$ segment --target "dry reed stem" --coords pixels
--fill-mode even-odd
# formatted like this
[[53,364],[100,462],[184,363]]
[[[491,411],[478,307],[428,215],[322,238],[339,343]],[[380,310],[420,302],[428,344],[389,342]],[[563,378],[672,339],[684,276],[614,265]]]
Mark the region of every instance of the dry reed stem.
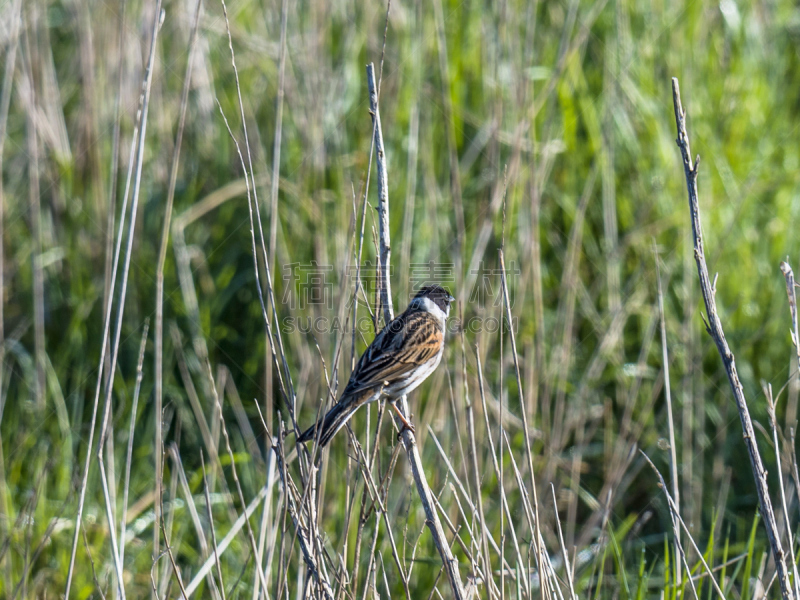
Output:
[[[210,363],[206,359],[206,368],[208,377],[210,381],[215,403],[220,417],[221,430],[230,462],[231,470],[239,500],[243,511],[246,511],[247,507],[243,494],[239,480],[234,457],[224,417],[220,400],[217,394]],[[247,531],[247,535],[254,557],[258,556],[257,546],[249,518],[245,518],[245,523]],[[267,585],[259,565],[256,565],[256,570],[262,586],[266,591]]]
[[[173,442],[170,446],[168,450],[173,460],[178,476],[180,486],[185,498],[186,505],[189,510],[190,517],[200,544],[201,556],[205,561],[210,556],[205,533],[194,501],[194,497],[188,482],[182,462],[177,444]],[[210,572],[207,576],[208,584],[212,595],[215,599],[220,598],[220,594],[215,582]]]
[[[243,513],[239,515],[224,538],[220,541],[216,553],[214,557],[209,557],[199,570],[186,588],[187,594],[190,598],[204,579],[209,570],[214,568],[215,560],[217,556],[221,556],[227,549],[238,534],[245,525],[245,521],[250,518],[266,495],[268,489],[265,485],[255,496]],[[220,589],[224,588],[224,584],[220,583]]]
[[102,600],[106,600],[105,595],[102,590],[98,580],[94,562],[88,543],[86,535],[85,527],[82,525],[81,527],[83,540],[85,549],[90,562],[93,580],[96,588]]
[[[453,478],[456,485],[452,486],[454,490],[454,498],[459,505],[459,509],[465,522],[464,525],[467,529],[471,537],[475,539],[479,537],[472,529],[469,525],[470,520],[461,506],[461,502],[458,497],[456,490],[461,494],[466,502],[470,512],[469,516],[473,519],[478,515],[478,523],[483,530],[489,543],[498,556],[501,556],[501,547],[488,530],[488,526],[479,518],[478,509],[471,498],[464,484],[456,472],[451,462],[434,432],[428,424],[428,431],[432,438],[448,471]],[[448,525],[454,534],[456,529],[448,520]],[[507,562],[503,561],[504,567],[510,568]],[[483,557],[484,552],[481,548],[479,556]],[[440,510],[444,515],[444,510]],[[469,557],[470,553],[466,552]]]
[[[488,574],[492,571],[488,548],[486,520],[483,505],[481,479],[481,472],[478,467],[477,448],[475,439],[474,412],[469,396],[468,383],[466,373],[466,354],[464,346],[464,336],[462,328],[460,336],[462,355],[462,377],[464,388],[464,397],[466,408],[468,437],[472,462],[471,468],[474,479],[475,490],[477,501],[477,511],[481,525],[481,536],[482,552],[484,563],[484,572]],[[486,583],[490,597],[498,593],[496,586],[491,578],[487,578]],[[503,561],[503,545],[501,539],[500,552],[501,566]],[[501,486],[501,496],[505,495]],[[505,534],[501,527],[501,536]],[[502,586],[499,594],[502,598]],[[503,480],[498,476],[499,481]]]
[[[268,336],[270,350],[277,369],[280,385],[280,389],[287,402],[294,429],[297,430],[294,408],[294,392],[287,391],[282,377],[276,349],[272,335],[272,330],[261,288],[258,264],[253,213],[253,204],[258,211],[257,202],[253,202],[250,193],[250,182],[251,178],[245,165],[240,146],[231,129],[227,119],[218,100],[217,104],[227,130],[235,146],[245,177],[249,211],[252,252],[258,295],[264,321]],[[290,382],[288,367],[280,338],[279,328],[275,328],[278,340],[281,345],[281,356],[283,360],[283,364],[287,378]],[[257,548],[248,519],[244,519],[248,528],[248,538],[252,540],[253,555],[258,556]],[[226,17],[226,26],[228,30],[229,44],[233,63],[234,57],[229,27],[227,25],[227,11],[223,0],[222,4]],[[257,571],[263,587],[267,589],[264,579],[264,575],[257,566]],[[267,270],[268,282],[268,290],[272,293],[272,286],[269,280],[269,270]],[[274,306],[274,297],[271,297],[273,308]],[[241,497],[243,507],[244,506],[243,497]],[[239,87],[237,74],[237,88]],[[243,113],[243,106],[240,107]]]
[[[687,578],[695,600],[698,600],[698,596],[694,581],[691,576],[691,570],[688,564],[687,557],[682,545],[679,540],[680,527],[678,521],[679,516],[674,507],[669,496],[666,486],[660,474],[652,463],[642,450],[640,451],[656,472],[660,482],[659,486],[664,492],[668,500],[668,508],[675,538],[675,541],[678,553],[675,560],[677,561],[677,556],[679,556],[687,574]],[[675,589],[682,585],[676,581],[675,585]],[[681,595],[684,595],[682,590]]]
[[[378,95],[379,89],[375,82],[374,68],[371,63],[367,68],[367,77],[370,96],[370,110],[373,120],[377,153],[378,171],[380,175],[378,179],[379,213],[381,217],[380,238],[380,258],[381,298],[383,307],[384,321],[387,325],[394,318],[389,280],[390,272],[389,212],[388,199],[388,175],[385,155],[382,151],[383,144],[378,105]],[[465,595],[459,572],[457,559],[453,555],[443,529],[433,502],[431,492],[425,475],[414,432],[407,428],[402,428],[400,436],[407,453],[410,467],[427,519],[427,523],[445,568],[455,600],[462,600]],[[410,415],[406,398],[404,395],[398,402],[398,407],[407,419]]]
[[[132,149],[137,148],[136,152],[131,152],[118,236],[112,273],[110,289],[114,290],[120,255],[131,174],[135,163],[137,172],[134,196],[132,204],[128,254],[123,276],[123,285],[118,308],[119,313],[118,326],[121,326],[130,255],[130,245],[133,235],[136,213],[136,207],[143,160],[144,144],[151,86],[152,82],[156,43],[161,17],[161,0],[157,0],[155,15],[152,29],[150,49],[146,72],[143,82],[137,123],[132,138]],[[65,592],[65,600],[69,599],[76,554],[89,471],[91,463],[93,442],[101,384],[103,379],[103,369],[110,327],[112,302],[109,302],[104,319],[104,328],[90,428],[90,432],[79,498],[79,502]],[[108,377],[109,383],[113,382],[113,372],[116,366],[116,356],[111,365],[112,374]],[[119,334],[116,335],[116,346],[118,350]],[[114,524],[110,523],[110,529],[115,529]],[[103,436],[101,428],[101,442]]]
[[[480,358],[478,345],[475,346],[479,387],[489,447],[496,478],[501,483],[503,479],[503,472],[498,460],[498,453],[502,459],[503,452],[502,447],[502,438],[504,431],[501,419],[500,423],[500,434],[498,438],[498,446],[495,450],[494,442],[489,423],[482,366]],[[504,485],[500,485],[500,491],[503,510],[507,519],[519,565],[524,564],[517,536],[516,530],[505,491]],[[528,598],[531,598],[530,578],[525,577],[525,587]],[[501,560],[501,564],[504,564],[504,560]]]
[[[319,538],[313,535],[314,531],[314,515],[308,514],[309,510],[303,510],[303,504],[299,500],[296,486],[288,474],[285,461],[282,440],[284,435],[282,430],[277,437],[277,443],[273,448],[278,461],[278,469],[283,487],[287,511],[292,520],[295,527],[295,536],[299,543],[305,563],[323,596],[327,600],[333,600],[333,593],[323,562],[318,561],[319,551],[321,544]],[[310,473],[309,484],[313,482],[314,476]],[[286,579],[282,578],[285,586]]]
[[[164,513],[162,504],[160,512],[161,518],[158,522],[164,539],[167,554],[168,554],[172,568],[180,587],[182,594],[184,600],[188,600],[188,596],[185,589],[180,572],[171,549],[169,538],[165,526],[163,517]],[[163,488],[159,494],[159,499],[163,504]],[[159,483],[159,487],[163,487],[163,476],[162,479]],[[164,458],[163,446],[161,451],[162,461]],[[163,475],[163,466],[162,464],[161,474]]]
[[[764,390],[767,401],[768,414],[771,427],[775,452],[781,503],[789,550],[789,555],[792,556],[794,551],[794,544],[790,519],[784,484],[784,473],[781,464],[781,448],[778,436],[777,420],[776,413],[776,402],[773,398],[771,383],[764,386]],[[795,560],[791,559],[790,562],[792,567],[795,592],[800,595],[800,589],[798,589],[800,581]]]
[[537,555],[537,548],[544,548],[544,542],[540,530],[536,525],[538,521],[538,515],[525,486],[514,456],[507,433],[503,430],[503,435],[509,454],[514,473],[522,498],[525,515],[530,529],[536,537],[532,540],[540,583],[540,589],[543,598],[552,598],[557,592],[560,597],[560,591],[556,582],[556,577],[546,550]]
[[120,520],[120,535],[119,539],[120,557],[120,563],[124,565],[125,538],[126,536],[128,500],[133,446],[136,418],[138,410],[138,402],[141,389],[141,385],[143,374],[143,364],[149,326],[149,317],[145,322],[140,343],[139,357],[137,363],[136,378],[134,390],[127,444],[125,471],[123,485],[123,495],[122,510]]
[[216,537],[216,533],[211,506],[208,484],[206,476],[205,464],[202,451],[200,452],[203,481],[203,487],[208,523],[211,530],[214,564],[215,564],[219,581],[219,588],[222,600],[226,600],[225,587],[219,556],[220,556]]
[[686,114],[681,103],[679,84],[677,78],[672,78],[672,87],[674,110],[678,135],[677,144],[681,151],[688,193],[694,245],[694,255],[707,316],[706,329],[716,345],[726,371],[731,388],[733,392],[741,422],[745,444],[749,455],[759,499],[759,504],[776,567],[783,598],[787,600],[794,600],[796,595],[789,578],[784,551],[780,539],[767,483],[767,475],[758,448],[752,423],[744,393],[736,368],[734,357],[727,343],[717,311],[715,297],[716,289],[710,278],[705,259],[700,218],[697,180],[699,159],[693,164],[686,126]]
[[504,301],[505,313],[510,335],[514,361],[516,379],[519,397],[521,415],[522,415],[526,455],[531,481],[531,488],[533,500],[533,512],[535,516],[536,530],[532,529],[534,540],[534,545],[539,563],[539,572],[542,572],[542,560],[545,553],[541,540],[540,523],[538,509],[538,501],[533,462],[526,406],[522,386],[516,343],[516,337],[514,331],[510,305],[506,270],[503,250],[499,249],[499,256],[501,267],[501,282]]
[[[642,450],[639,451],[654,471],[659,479],[659,486],[664,492],[668,502],[669,511],[675,527],[681,526],[704,567],[707,574],[711,580],[715,590],[721,599],[725,600],[724,594],[713,576],[713,571],[706,562],[703,554],[698,547],[685,523],[679,513],[677,505],[669,494],[666,484],[662,476],[650,459]],[[691,584],[697,577],[692,577],[688,565],[685,565],[687,570],[687,578]],[[677,544],[681,551],[681,556],[684,556],[682,547],[679,541]]]
[[[274,271],[275,264],[278,217],[278,199],[280,172],[283,111],[285,84],[286,45],[288,12],[288,0],[281,0],[280,46],[278,72],[278,88],[275,102],[276,108],[275,127],[273,143],[273,152],[270,207],[269,258],[272,262],[268,267]],[[273,385],[272,362],[268,356],[265,362],[265,376],[266,384],[264,404],[268,424],[272,427],[272,418],[274,410],[273,401]],[[256,558],[257,568],[261,570],[266,536],[268,502],[265,503],[263,511],[259,536],[259,552]],[[259,596],[259,584],[258,579],[254,582],[252,600],[257,600]],[[272,319],[276,317],[275,308],[273,304]]]
[[[276,306],[271,278],[271,272],[261,220],[248,134],[239,78],[235,57],[225,1],[221,0],[225,22],[232,67],[234,71],[238,100],[250,175],[250,180],[252,184],[253,200],[250,199],[250,191],[248,186],[248,204],[250,212],[252,246],[254,265],[259,298],[269,338],[269,345],[277,366],[277,357],[274,346],[273,334],[266,307],[264,303],[259,274],[255,238],[255,229],[253,225],[253,208],[255,208],[255,221],[258,226],[261,247],[266,275],[268,297],[274,313]],[[293,427],[297,430],[296,415],[296,397],[283,343],[280,328],[274,330],[280,352],[281,362],[284,371],[285,383],[279,370],[279,381],[281,390],[286,400]],[[247,180],[247,172],[238,143],[234,138],[241,163]],[[226,120],[226,126],[232,138],[232,134]]]
[[[669,370],[669,360],[667,344],[662,285],[658,252],[657,248],[654,243],[655,262],[656,266],[658,302],[661,334],[663,368],[668,420],[668,430],[670,449],[670,471],[672,482],[673,497],[676,508],[676,512],[680,513],[680,502],[676,447]],[[675,560],[675,579],[679,586],[682,580],[682,573],[679,563]],[[675,549],[677,557],[680,541],[680,532],[676,531]]]
[[[155,481],[159,481],[161,474],[160,469],[163,462],[161,457],[162,439],[162,426],[161,419],[163,400],[163,362],[164,272],[179,162],[190,87],[202,0],[197,0],[190,40],[180,105],[178,126],[170,169],[168,189],[156,274],[155,325],[155,354],[154,358],[155,376],[155,433],[156,463]],[[156,485],[155,512],[158,520],[161,504],[160,491]],[[154,554],[158,555],[159,549],[157,528],[154,532]],[[158,568],[156,565],[156,578]]]
[[[11,12],[12,20],[5,60],[5,66],[2,89],[0,93],[0,394],[3,389],[3,369],[5,349],[4,310],[5,297],[4,284],[4,232],[4,208],[5,202],[3,182],[3,158],[9,111],[18,44],[22,0],[15,0],[15,5]],[[0,501],[0,507],[5,515],[5,498]],[[0,409],[0,421],[2,416],[2,409]]]
[[561,524],[559,516],[554,484],[551,482],[550,486],[553,500],[553,505],[559,541],[565,568],[565,578],[567,579],[571,600],[577,600],[574,587],[574,574],[570,565],[569,556],[565,547]]

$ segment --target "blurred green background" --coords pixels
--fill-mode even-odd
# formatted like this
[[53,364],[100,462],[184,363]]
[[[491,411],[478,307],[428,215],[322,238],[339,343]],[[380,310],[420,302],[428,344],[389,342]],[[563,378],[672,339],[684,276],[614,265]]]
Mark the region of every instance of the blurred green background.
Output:
[[[750,538],[758,503],[733,399],[715,347],[704,331],[682,164],[677,147],[670,78],[679,77],[693,150],[701,155],[699,189],[709,270],[718,273],[717,303],[747,396],[777,507],[779,475],[785,479],[791,521],[796,528],[798,503],[791,478],[790,428],[796,425],[799,388],[781,260],[800,257],[796,230],[800,216],[800,10],[794,2],[574,0],[507,2],[393,0],[389,15],[379,101],[389,174],[395,311],[403,309],[427,262],[458,299],[464,319],[501,320],[497,250],[504,243],[517,344],[546,543],[553,557],[560,556],[549,484],[554,484],[567,547],[584,557],[575,570],[579,598],[684,597],[673,578],[672,526],[657,480],[635,449],[644,449],[669,481],[669,442],[658,314],[655,247],[661,262],[682,516],[714,566],[739,556],[721,572],[727,598],[750,597],[768,584],[773,571],[761,525]],[[155,2],[53,1],[0,2],[0,32],[8,110],[2,149],[2,379],[0,389],[0,596],[59,597],[64,591],[101,351],[110,239],[116,236]],[[340,340],[340,383],[350,375],[351,333],[290,327],[285,319],[347,318],[372,132],[364,64],[382,62],[385,3],[310,0],[289,4],[276,214],[271,209],[280,52],[281,2],[267,0],[230,0],[228,10],[258,195],[283,334],[303,425],[312,421],[324,396]],[[254,273],[244,173],[216,103],[245,144],[221,3],[205,0],[202,6],[165,269],[164,373],[165,445],[176,444],[191,492],[202,500],[201,448],[208,454],[190,395],[195,393],[217,442],[220,427],[206,380],[205,347],[220,390],[245,498],[252,499],[266,479],[265,435],[253,401],[264,407],[273,432],[287,415],[272,377]],[[195,1],[168,0],[157,45],[140,196],[105,460],[119,520],[140,337],[149,318],[130,474],[129,533],[124,563],[128,596],[143,597],[151,591],[155,441],[153,322],[156,304],[156,269]],[[452,326],[442,366],[410,399],[429,481],[455,524],[463,521],[435,435],[460,475],[472,477],[461,443],[468,399],[473,403],[487,525],[502,545],[504,530],[479,392],[476,353],[481,359],[495,447],[500,415],[521,469],[524,445],[510,339],[486,327],[461,334]],[[79,542],[72,598],[114,593],[115,579],[96,460],[88,478],[85,518],[86,544]],[[355,473],[343,433],[329,455],[319,522],[334,555],[356,523],[345,523],[345,490],[333,473]],[[173,459],[166,458],[164,484],[175,557],[187,582],[203,562]],[[401,456],[389,497],[396,539],[408,539],[408,556],[425,521]],[[240,535],[222,561],[229,597],[251,597],[254,579],[249,544]],[[416,552],[411,588],[427,597],[439,571],[438,557],[426,531]],[[777,391],[783,474],[777,468],[761,380]],[[372,163],[362,260],[374,264],[377,198]],[[401,593],[384,531],[376,545],[386,561],[386,581],[375,593]],[[303,570],[295,547],[288,587],[300,598]],[[219,537],[230,527],[232,504],[214,505]],[[387,465],[397,438],[385,424],[380,459]],[[355,346],[356,356],[374,335],[367,325]],[[159,592],[178,596],[177,583],[164,577]],[[113,162],[117,104],[120,132],[118,162]],[[524,529],[518,489],[510,500]],[[358,415],[354,430],[363,434],[366,416]],[[506,482],[515,483],[506,451]],[[470,562],[456,550],[466,578]],[[229,486],[227,454],[219,447]]]

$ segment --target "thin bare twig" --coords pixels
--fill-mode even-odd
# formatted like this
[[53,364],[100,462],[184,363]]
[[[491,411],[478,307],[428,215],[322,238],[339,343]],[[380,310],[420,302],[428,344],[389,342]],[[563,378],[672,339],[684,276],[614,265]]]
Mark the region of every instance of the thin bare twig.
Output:
[[[659,479],[659,486],[664,492],[668,502],[668,507],[673,523],[677,533],[678,524],[682,527],[694,550],[700,559],[716,591],[721,599],[725,600],[725,596],[718,584],[713,576],[713,571],[707,563],[702,552],[700,551],[678,511],[677,505],[669,494],[666,484],[661,474],[646,454],[641,450],[639,451],[654,471]],[[677,545],[687,571],[687,578],[694,591],[694,579],[691,575],[691,571],[686,563],[685,554],[679,541]],[[696,589],[695,591],[695,597],[697,597]]]
[[522,419],[526,454],[531,480],[531,488],[533,507],[535,518],[536,531],[532,530],[533,542],[540,574],[543,572],[546,553],[543,548],[538,510],[538,496],[536,487],[530,438],[530,431],[527,418],[527,408],[524,397],[519,365],[519,360],[516,347],[516,336],[514,331],[508,289],[507,275],[504,258],[504,252],[500,248],[499,255],[501,267],[501,281],[505,310],[505,314],[509,330],[514,362],[516,379]]
[[237,519],[233,524],[228,532],[220,542],[217,549],[216,556],[210,556],[198,571],[194,577],[186,588],[187,597],[190,597],[197,589],[208,573],[214,566],[216,557],[222,555],[227,549],[245,524],[246,519],[250,518],[267,494],[267,488],[265,485],[251,501],[244,512]]
[[[278,461],[278,469],[283,487],[287,511],[295,526],[295,537],[299,542],[304,561],[322,596],[326,600],[334,600],[333,592],[327,574],[324,561],[317,560],[321,549],[321,542],[318,536],[313,535],[313,528],[315,524],[315,514],[307,514],[311,511],[304,508],[303,501],[299,502],[299,494],[292,479],[288,476],[282,442],[285,432],[281,430],[273,441],[273,450]],[[309,487],[314,484],[315,478],[312,472],[309,477]],[[314,502],[308,504],[313,508]],[[282,583],[286,584],[285,576]]]
[[[165,546],[174,572],[180,587],[182,594],[184,600],[188,600],[188,598],[185,587],[183,583],[180,571],[176,563],[171,547],[168,535],[166,530],[163,515],[164,513],[162,505],[160,512],[161,517],[158,523],[164,538]],[[159,494],[159,499],[163,504],[163,488]],[[163,487],[163,478],[159,482],[159,487]],[[164,452],[162,447],[161,455],[164,460]],[[163,475],[163,464],[160,473]]]
[[557,529],[565,570],[565,578],[567,579],[571,600],[578,600],[574,588],[573,575],[565,545],[559,516],[556,498],[555,487],[551,481],[550,487],[553,500],[553,504]]
[[141,384],[143,373],[143,363],[149,326],[149,319],[146,319],[143,329],[137,366],[136,377],[127,444],[126,463],[123,487],[123,499],[122,510],[120,520],[120,536],[119,540],[120,552],[120,563],[124,565],[125,539],[126,535],[128,499],[134,435]]
[[93,578],[96,588],[102,600],[106,600],[105,594],[103,592],[98,581],[95,566],[88,543],[85,528],[82,523],[81,527],[84,545],[86,551],[89,559]]
[[[773,437],[781,503],[790,556],[794,548],[793,536],[785,490],[784,481],[784,475],[781,463],[781,448],[778,435],[778,429],[776,411],[776,402],[773,396],[771,384],[762,385],[766,396],[768,413]],[[794,560],[790,560],[793,573],[793,579],[795,587],[795,592],[799,594],[798,585],[800,585],[796,564]]]
[[221,564],[219,558],[219,552],[217,544],[216,534],[211,506],[209,491],[206,476],[205,465],[202,451],[200,452],[203,481],[203,487],[208,521],[211,532],[213,551],[213,556],[219,581],[219,587],[222,600],[226,600],[224,579],[222,575]]
[[[207,374],[209,378],[214,399],[220,418],[221,429],[230,461],[231,471],[233,477],[241,507],[243,511],[247,511],[247,505],[245,502],[241,486],[239,480],[235,460],[223,414],[221,403],[217,392],[210,364],[207,359],[206,364]],[[245,523],[248,537],[251,547],[254,556],[258,556],[258,551],[257,546],[249,518],[245,518]],[[268,590],[263,573],[258,564],[256,570],[263,588]]]
[[781,543],[767,483],[767,474],[759,452],[753,427],[742,385],[739,379],[734,358],[727,343],[717,311],[715,297],[716,290],[711,281],[705,259],[700,218],[697,179],[699,158],[693,163],[686,126],[686,114],[681,103],[679,84],[677,78],[672,78],[674,110],[678,135],[676,142],[681,151],[688,193],[694,244],[694,253],[703,297],[707,315],[706,330],[715,342],[727,374],[735,399],[741,422],[745,444],[748,451],[758,493],[760,509],[764,517],[764,522],[774,559],[783,598],[794,600],[796,596],[790,580],[784,552]]

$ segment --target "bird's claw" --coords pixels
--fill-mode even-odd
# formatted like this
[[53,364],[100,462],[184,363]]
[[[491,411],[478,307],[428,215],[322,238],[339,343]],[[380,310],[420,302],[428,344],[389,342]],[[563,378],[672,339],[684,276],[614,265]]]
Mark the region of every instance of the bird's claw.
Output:
[[399,421],[403,424],[398,433],[398,440],[405,431],[409,431],[413,434],[417,433],[416,432],[414,425],[407,419],[396,405],[393,402],[391,405],[395,411]]

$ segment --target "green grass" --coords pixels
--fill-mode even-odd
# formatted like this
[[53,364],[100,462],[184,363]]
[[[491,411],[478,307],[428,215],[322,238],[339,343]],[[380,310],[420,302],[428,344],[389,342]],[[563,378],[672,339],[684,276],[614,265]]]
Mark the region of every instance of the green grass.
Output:
[[[392,2],[379,103],[389,168],[394,309],[402,311],[425,262],[441,265],[437,277],[458,296],[465,321],[485,325],[463,332],[449,335],[443,364],[410,399],[428,482],[466,546],[453,545],[464,580],[484,567],[483,542],[469,504],[481,493],[487,530],[517,574],[535,563],[526,505],[511,464],[512,455],[529,495],[534,484],[527,467],[521,409],[529,420],[543,543],[567,594],[550,484],[555,492],[578,598],[692,598],[690,588],[675,581],[673,530],[663,493],[637,449],[643,449],[671,484],[653,245],[657,244],[663,281],[682,516],[709,565],[728,598],[752,598],[774,573],[736,409],[716,348],[704,331],[683,171],[676,139],[669,77],[679,76],[693,150],[701,155],[699,189],[709,271],[718,272],[717,303],[754,421],[774,503],[779,510],[778,476],[785,478],[792,527],[798,528],[788,429],[796,426],[799,388],[781,260],[800,257],[800,146],[797,142],[800,113],[800,11],[793,2],[484,2]],[[2,375],[0,393],[0,597],[59,597],[65,590],[103,334],[108,212],[119,215],[155,3],[129,0],[122,44],[122,88],[118,95],[118,7],[114,2],[24,1],[2,161]],[[290,417],[275,380],[267,381],[267,345],[255,281],[243,171],[214,99],[243,145],[242,125],[221,4],[212,0],[204,4],[175,195],[173,230],[164,271],[164,444],[176,448],[210,548],[200,453],[205,455],[218,542],[241,512],[203,355],[207,347],[246,503],[263,488],[270,459],[255,401],[274,433]],[[351,351],[358,355],[374,334],[362,302],[363,335],[352,349],[349,332],[289,327],[283,319],[346,319],[350,304],[371,132],[364,64],[380,63],[386,6],[379,3],[307,0],[289,9],[276,242],[272,278],[301,427],[311,423],[325,394],[340,340],[339,385],[349,376]],[[194,3],[165,0],[165,20],[158,41],[141,188],[105,460],[118,529],[141,329],[150,320],[133,446],[124,570],[128,598],[151,593],[155,471],[154,334],[157,263]],[[373,557],[377,595],[404,597],[385,521],[370,513],[356,551],[364,480],[346,433],[339,433],[321,471],[318,522],[334,581],[341,563],[358,574],[343,597],[363,597]],[[228,9],[267,247],[280,46],[281,2],[230,0]],[[451,596],[402,452],[386,490],[385,507],[413,597]],[[116,580],[97,460],[90,475],[71,598],[115,594]],[[205,559],[176,462],[168,454],[164,466],[165,525],[184,582],[189,583]],[[301,597],[306,573],[290,518],[284,530],[281,489],[269,493],[276,538],[268,592],[274,598],[285,555],[288,597]],[[251,598],[255,575],[249,541],[239,533],[220,560],[227,597]],[[509,337],[490,328],[502,320],[498,250],[504,244],[524,398],[520,404]],[[778,474],[761,380],[771,383],[778,399],[783,474]],[[522,560],[517,557],[494,470],[485,423],[489,422]],[[386,475],[397,441],[384,419],[374,478]],[[291,264],[331,266],[317,287],[287,277]],[[116,98],[120,103],[120,161],[113,202],[109,198]],[[181,596],[166,555],[159,558],[159,598]],[[367,206],[363,261],[374,265],[377,212]],[[372,449],[377,407],[353,421],[357,438]],[[480,491],[475,487],[467,428],[467,397],[474,413]],[[15,1],[0,5],[3,56],[8,56]],[[504,597],[525,597],[526,585],[504,574]],[[682,535],[692,574],[703,575],[698,558]],[[296,299],[311,289],[331,303],[299,304]],[[500,555],[490,544],[488,561],[500,586]],[[716,597],[708,580],[697,579],[698,598]],[[487,398],[480,399],[476,351],[480,357]],[[368,202],[377,206],[373,165]],[[33,183],[38,181],[40,210],[32,208]],[[261,507],[250,520],[258,538]],[[210,449],[197,415],[207,421]],[[501,425],[511,444],[500,446]]]

